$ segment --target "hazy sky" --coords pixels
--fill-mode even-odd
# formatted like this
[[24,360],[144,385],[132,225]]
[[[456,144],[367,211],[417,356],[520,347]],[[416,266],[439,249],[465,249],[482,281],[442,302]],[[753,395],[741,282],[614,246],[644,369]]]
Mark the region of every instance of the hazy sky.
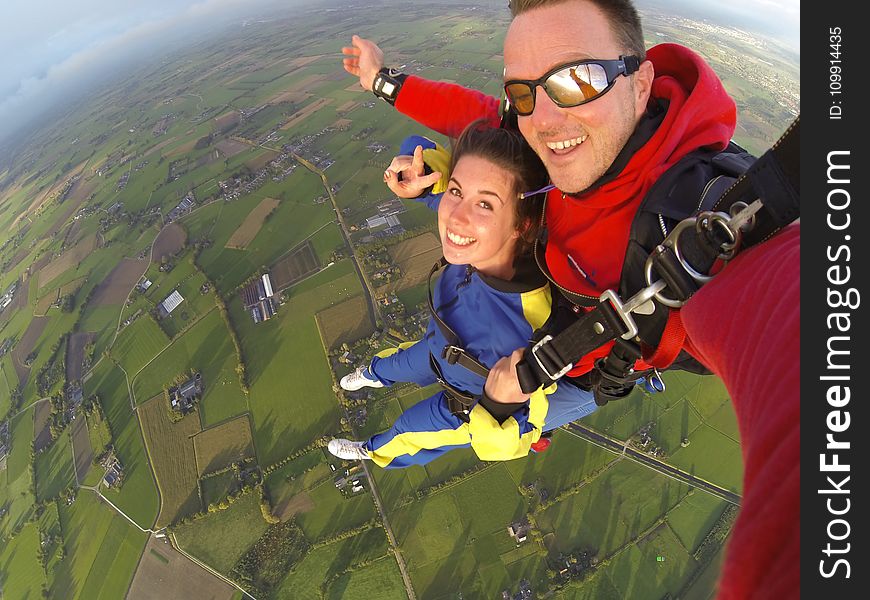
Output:
[[[10,127],[21,123],[34,112],[44,109],[107,68],[120,64],[130,56],[145,57],[160,45],[158,40],[195,28],[201,30],[204,25],[274,5],[288,7],[302,3],[298,0],[31,0],[24,2],[0,0],[0,139],[10,132]],[[638,0],[641,6],[648,3],[668,6],[681,5],[696,12],[709,10],[713,17],[737,16],[742,24],[755,23],[773,33],[790,36],[791,44],[799,44],[799,0]]]

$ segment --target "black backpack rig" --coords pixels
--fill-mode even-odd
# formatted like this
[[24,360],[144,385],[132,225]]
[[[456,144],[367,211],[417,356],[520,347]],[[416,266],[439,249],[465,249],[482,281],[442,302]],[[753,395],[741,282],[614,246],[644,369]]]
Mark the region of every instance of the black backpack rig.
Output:
[[[593,391],[598,405],[627,396],[640,377],[658,378],[658,384],[663,386],[657,370],[637,373],[634,363],[647,351],[660,348],[673,310],[681,306],[743,248],[760,243],[799,217],[799,117],[775,144],[757,160],[734,142],[723,151],[699,150],[689,154],[663,174],[649,190],[633,220],[618,291],[608,290],[598,298],[574,294],[558,285],[549,273],[539,246],[546,243],[544,238],[535,247],[536,260],[560,298],[554,297],[554,315],[545,330],[539,331],[516,370],[522,390],[527,394],[564,376],[580,358],[610,341],[616,342],[607,356],[596,361],[594,369],[571,382]],[[710,371],[677,346],[666,358],[662,368],[674,368],[707,375]]]

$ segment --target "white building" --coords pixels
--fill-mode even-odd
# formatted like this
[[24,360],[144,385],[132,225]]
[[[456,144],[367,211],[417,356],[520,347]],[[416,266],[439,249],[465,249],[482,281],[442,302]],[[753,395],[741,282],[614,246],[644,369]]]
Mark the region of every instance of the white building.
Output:
[[169,314],[182,303],[184,299],[176,289],[161,303],[161,305],[168,315]]

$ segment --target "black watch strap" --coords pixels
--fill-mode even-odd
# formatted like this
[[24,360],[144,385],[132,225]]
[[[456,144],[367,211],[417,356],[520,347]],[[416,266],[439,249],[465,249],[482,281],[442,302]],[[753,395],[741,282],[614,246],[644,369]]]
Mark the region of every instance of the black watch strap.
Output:
[[373,84],[373,93],[380,98],[392,105],[394,105],[399,92],[407,76],[403,73],[395,69],[386,68],[382,68],[375,77]]

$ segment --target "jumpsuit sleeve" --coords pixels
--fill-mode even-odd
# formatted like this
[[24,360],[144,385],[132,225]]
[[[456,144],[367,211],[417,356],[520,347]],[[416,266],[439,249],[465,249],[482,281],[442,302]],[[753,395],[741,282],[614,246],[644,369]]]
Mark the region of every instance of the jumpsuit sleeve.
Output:
[[448,137],[456,138],[468,124],[478,119],[485,118],[494,128],[500,124],[499,109],[499,99],[455,84],[430,81],[410,74],[404,82],[395,104],[397,110],[419,123]]
[[550,395],[558,391],[555,384],[545,389],[539,388],[531,395],[528,401],[517,404],[518,408],[506,419],[496,418],[480,403],[475,404],[469,415],[468,430],[471,437],[471,447],[481,460],[509,460],[527,455],[532,445],[540,439],[544,428],[550,403]]
[[449,170],[451,158],[451,153],[433,141],[423,136],[417,135],[412,135],[404,139],[400,147],[399,156],[411,156],[417,146],[423,146],[423,157],[426,175],[436,171],[440,172],[445,175],[433,186],[425,190],[423,194],[415,199],[415,201],[425,203],[428,208],[437,212],[441,197],[446,189],[449,178]]

